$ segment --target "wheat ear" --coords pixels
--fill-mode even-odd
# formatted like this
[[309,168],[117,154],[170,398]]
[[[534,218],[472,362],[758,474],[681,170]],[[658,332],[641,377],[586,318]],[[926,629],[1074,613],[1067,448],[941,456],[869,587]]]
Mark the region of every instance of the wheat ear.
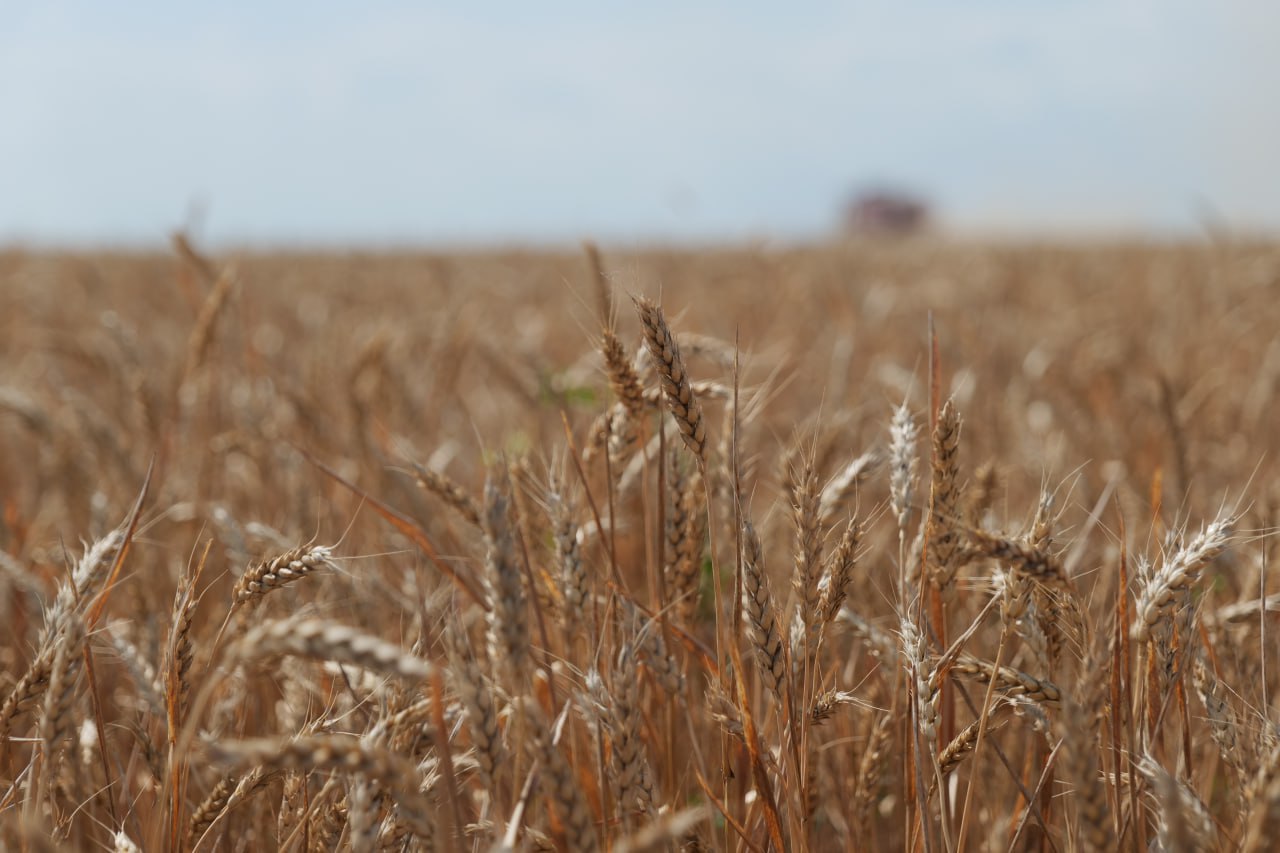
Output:
[[668,408],[675,420],[685,444],[705,468],[706,462],[706,425],[701,404],[694,392],[678,347],[660,307],[645,297],[636,297],[635,302],[645,334],[647,347],[656,367]]

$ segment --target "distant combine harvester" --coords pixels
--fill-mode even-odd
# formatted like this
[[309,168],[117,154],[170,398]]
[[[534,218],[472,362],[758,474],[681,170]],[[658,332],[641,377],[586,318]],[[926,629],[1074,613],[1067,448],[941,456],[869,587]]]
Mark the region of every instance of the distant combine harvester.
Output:
[[888,190],[876,190],[858,194],[847,206],[844,217],[844,228],[847,234],[859,237],[901,237],[920,233],[928,226],[930,218],[928,204],[918,197],[903,192]]

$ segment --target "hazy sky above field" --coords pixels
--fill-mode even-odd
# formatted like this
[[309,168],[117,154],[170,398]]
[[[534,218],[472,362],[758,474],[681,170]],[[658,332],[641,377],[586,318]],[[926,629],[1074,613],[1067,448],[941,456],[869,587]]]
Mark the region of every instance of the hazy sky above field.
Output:
[[993,0],[785,4],[729,2],[423,4],[403,2],[117,3],[9,0],[0,7],[0,241],[157,243],[189,219],[204,239],[218,242],[375,244],[503,239],[734,239],[756,235],[806,236],[830,231],[849,192],[872,182],[905,186],[932,198],[944,224],[962,230],[1099,232],[1113,230],[1195,233],[1206,219],[1280,231],[1280,49],[1280,6],[1272,0],[1038,0]]

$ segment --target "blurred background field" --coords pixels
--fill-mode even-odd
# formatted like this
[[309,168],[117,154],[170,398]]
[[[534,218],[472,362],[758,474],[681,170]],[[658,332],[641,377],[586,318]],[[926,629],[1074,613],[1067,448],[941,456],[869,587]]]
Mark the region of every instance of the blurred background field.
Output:
[[[967,413],[974,460],[994,456],[1025,472],[1020,489],[1078,473],[1095,486],[1116,470],[1130,495],[1147,501],[1158,470],[1171,508],[1206,511],[1234,485],[1268,485],[1280,372],[1280,253],[1271,244],[1022,246],[871,241],[822,247],[623,251],[605,253],[605,271],[625,309],[627,294],[658,296],[678,326],[742,346],[745,381],[771,383],[757,437],[777,451],[791,443],[796,430],[826,418],[850,448],[874,444],[891,405],[926,403],[928,317],[938,329],[947,387]],[[464,253],[247,255],[235,260],[235,283],[206,346],[218,369],[196,379],[234,397],[185,414],[199,431],[166,438],[196,442],[172,450],[207,460],[205,441],[251,435],[284,418],[274,437],[342,453],[397,437],[426,450],[447,443],[466,471],[479,462],[482,450],[548,448],[562,437],[561,410],[583,429],[610,397],[592,347],[599,334],[592,269],[582,252],[493,251]],[[213,272],[170,255],[8,253],[0,257],[6,384],[31,390],[74,422],[105,420],[93,434],[124,444],[100,456],[128,466],[93,484],[121,499],[135,487],[160,436],[155,419],[168,414]],[[28,460],[58,453],[58,448],[11,430],[9,459]],[[723,380],[724,364],[697,364],[694,375]]]

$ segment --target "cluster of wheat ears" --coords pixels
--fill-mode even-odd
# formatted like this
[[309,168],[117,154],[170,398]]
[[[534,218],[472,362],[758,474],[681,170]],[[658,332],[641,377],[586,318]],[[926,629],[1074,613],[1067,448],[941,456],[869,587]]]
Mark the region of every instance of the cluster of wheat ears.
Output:
[[[1270,418],[1280,369],[1275,343],[1225,398],[1174,358],[1157,358],[1141,393],[1130,382],[1149,367],[1119,327],[1060,339],[1014,329],[1020,369],[985,359],[949,292],[999,300],[1027,276],[1090,290],[1100,263],[1089,252],[953,256],[962,279],[904,306],[891,283],[860,287],[861,330],[907,341],[905,368],[840,343],[841,289],[796,283],[836,266],[856,282],[914,273],[917,250],[653,262],[702,274],[765,267],[752,287],[802,295],[808,315],[776,303],[800,346],[821,341],[880,384],[860,391],[844,365],[837,381],[738,333],[713,338],[692,322],[727,310],[677,312],[636,285],[638,264],[564,261],[546,276],[586,280],[572,323],[526,296],[496,295],[459,278],[537,266],[538,260],[409,261],[369,292],[359,286],[361,258],[339,268],[331,287],[279,282],[300,257],[222,269],[179,238],[173,260],[3,258],[10,308],[0,395],[0,847],[16,850],[841,850],[1266,850],[1280,827],[1280,737],[1271,697],[1276,679],[1266,567],[1273,515],[1263,459],[1218,424]],[[1156,277],[1184,263],[1229,272],[1235,298],[1273,301],[1272,254],[1181,258],[1170,248],[1109,258],[1121,273]],[[51,273],[131,300],[60,322],[73,308],[40,293]],[[1192,334],[1183,348],[1237,363],[1262,331],[1237,315],[1240,331]],[[1213,295],[1171,296],[1183,318],[1215,316]],[[530,334],[558,352],[531,369]],[[435,277],[434,296],[414,297],[413,275]],[[165,280],[112,288],[97,276]]]

